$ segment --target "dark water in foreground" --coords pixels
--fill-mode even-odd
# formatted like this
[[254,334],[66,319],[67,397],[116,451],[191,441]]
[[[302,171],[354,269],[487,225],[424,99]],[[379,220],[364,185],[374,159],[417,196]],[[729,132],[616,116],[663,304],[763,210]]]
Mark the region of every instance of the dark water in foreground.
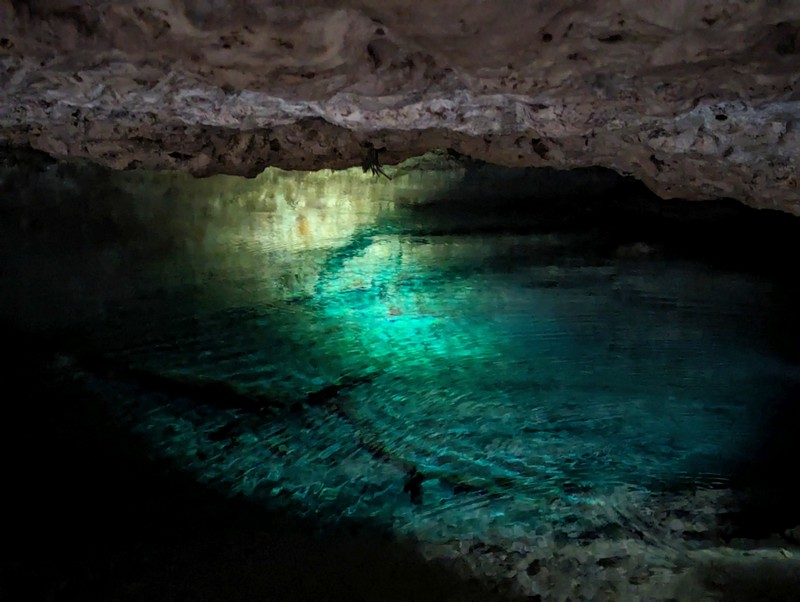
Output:
[[[18,277],[31,308],[63,300],[76,319],[57,318],[81,343],[65,348],[57,363],[85,389],[109,401],[110,412],[147,442],[156,457],[168,459],[192,477],[219,492],[326,523],[364,521],[428,544],[477,540],[516,542],[551,537],[563,525],[578,523],[583,534],[636,523],[645,496],[724,489],[768,492],[753,505],[776,521],[791,520],[793,485],[783,479],[779,461],[800,451],[789,426],[798,416],[796,393],[800,387],[792,303],[782,274],[737,263],[736,243],[727,239],[710,251],[702,248],[696,229],[669,233],[648,227],[622,232],[618,224],[551,226],[534,213],[478,211],[465,219],[463,209],[331,203],[315,207],[283,206],[266,212],[241,208],[208,214],[201,233],[154,250],[134,236],[122,247],[90,245],[56,262],[45,238],[24,248],[6,271]],[[42,289],[41,274],[60,274]],[[22,313],[19,297],[4,305]]]
[[[123,320],[98,336],[94,346],[114,365],[134,367],[132,372],[89,371],[91,388],[120,397],[114,408],[163,455],[174,459],[202,481],[271,506],[285,504],[322,519],[368,518],[423,539],[451,539],[495,529],[513,534],[529,525],[532,515],[559,521],[565,507],[627,496],[629,492],[724,486],[739,474],[772,434],[771,410],[798,382],[800,370],[775,352],[766,333],[772,321],[773,285],[765,279],[659,253],[633,258],[586,253],[596,233],[507,233],[499,223],[497,233],[430,233],[426,223],[395,211],[319,249],[288,250],[251,240],[231,242],[244,270],[228,276],[225,287],[237,291],[235,304],[219,298],[207,303],[193,286],[184,294],[181,280],[173,281],[168,303],[129,305]],[[260,278],[258,264],[275,262],[275,255],[288,267],[277,294],[272,277]],[[417,495],[402,489],[412,468],[425,475]]]

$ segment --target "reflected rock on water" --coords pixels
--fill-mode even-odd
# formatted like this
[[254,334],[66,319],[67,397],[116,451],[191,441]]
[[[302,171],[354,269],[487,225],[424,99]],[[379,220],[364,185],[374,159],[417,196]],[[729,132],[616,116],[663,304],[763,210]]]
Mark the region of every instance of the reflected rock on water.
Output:
[[[443,155],[387,170],[393,179],[371,179],[359,170],[299,174],[269,170],[251,181],[220,177],[199,181],[176,174],[109,173],[93,168],[47,167],[34,187],[10,196],[4,228],[3,272],[17,284],[0,295],[2,314],[34,332],[70,332],[72,343],[61,348],[61,372],[88,393],[105,400],[113,417],[147,442],[151,451],[222,494],[332,526],[348,521],[368,522],[412,541],[430,559],[447,559],[509,593],[556,599],[688,599],[704,593],[707,566],[730,572],[750,553],[766,564],[795,562],[783,546],[744,551],[734,546],[737,537],[765,537],[800,522],[782,496],[797,496],[796,486],[781,487],[778,461],[798,452],[791,429],[778,426],[788,416],[795,418],[800,375],[792,329],[776,333],[795,291],[779,271],[758,268],[765,255],[737,261],[742,223],[755,238],[762,227],[754,212],[722,203],[696,217],[690,204],[668,205],[670,213],[630,213],[628,203],[650,202],[645,192],[616,176],[589,171],[575,177],[570,201],[545,186],[564,175],[460,165]],[[33,204],[22,192],[53,189],[60,192]],[[786,240],[778,236],[761,251],[786,251]]]

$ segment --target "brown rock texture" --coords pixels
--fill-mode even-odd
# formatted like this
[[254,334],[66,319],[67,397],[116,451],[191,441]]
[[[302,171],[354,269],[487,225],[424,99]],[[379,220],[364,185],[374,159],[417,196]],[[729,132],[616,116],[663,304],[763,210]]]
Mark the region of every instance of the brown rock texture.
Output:
[[381,149],[380,159],[388,164],[441,147],[500,165],[568,168],[599,165],[638,177],[662,197],[709,198],[732,197],[756,207],[780,209],[800,215],[800,194],[795,166],[799,155],[800,4],[794,0],[666,0],[657,3],[634,0],[493,1],[451,0],[412,3],[405,0],[285,1],[227,0],[145,0],[131,3],[100,0],[0,0],[0,142],[43,150],[58,158],[83,157],[118,168],[171,168],[203,175],[218,173],[254,175],[271,165],[295,169],[337,168],[361,164],[369,143]]

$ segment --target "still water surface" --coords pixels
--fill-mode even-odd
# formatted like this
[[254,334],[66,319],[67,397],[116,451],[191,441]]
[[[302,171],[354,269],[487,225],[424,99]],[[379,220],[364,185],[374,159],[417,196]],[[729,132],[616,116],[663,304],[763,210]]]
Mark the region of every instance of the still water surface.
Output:
[[[774,352],[766,332],[774,318],[772,282],[745,272],[715,267],[660,248],[641,257],[616,252],[597,231],[540,231],[534,218],[482,216],[480,232],[470,232],[454,211],[430,212],[378,203],[366,208],[345,203],[314,206],[280,206],[268,212],[241,208],[216,225],[212,214],[195,246],[173,248],[158,260],[136,265],[138,294],[111,304],[106,325],[88,336],[103,359],[126,369],[100,369],[87,362],[86,385],[114,400],[113,410],[149,440],[157,454],[172,458],[198,478],[227,493],[334,522],[346,517],[369,520],[429,542],[496,534],[515,539],[543,522],[551,525],[583,511],[584,530],[627,518],[623,500],[660,491],[724,488],[763,439],[768,405],[798,378],[798,369]],[[425,476],[418,487],[407,484],[414,469]]]

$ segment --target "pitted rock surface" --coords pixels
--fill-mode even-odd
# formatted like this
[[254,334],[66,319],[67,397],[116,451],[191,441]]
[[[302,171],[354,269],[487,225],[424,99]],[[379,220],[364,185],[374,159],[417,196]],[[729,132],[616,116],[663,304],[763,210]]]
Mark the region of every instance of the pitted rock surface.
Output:
[[0,143],[38,148],[60,158],[83,157],[118,168],[170,168],[205,175],[216,173],[254,175],[271,165],[294,169],[342,168],[362,163],[367,142],[381,149],[381,161],[389,164],[439,147],[502,165],[568,168],[597,165],[638,177],[661,196],[697,199],[732,197],[756,207],[780,209],[800,215],[800,195],[795,167],[799,154],[800,4],[791,0],[671,0],[655,3],[627,0],[499,1],[448,0],[412,3],[399,0],[258,2],[254,0],[148,0],[122,3],[105,0],[0,0]]

